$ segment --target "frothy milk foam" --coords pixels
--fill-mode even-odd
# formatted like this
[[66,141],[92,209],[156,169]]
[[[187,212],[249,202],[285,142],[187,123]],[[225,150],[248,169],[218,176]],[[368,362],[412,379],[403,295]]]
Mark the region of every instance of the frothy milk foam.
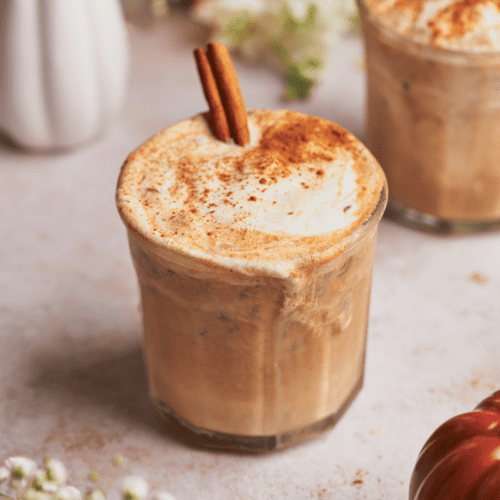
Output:
[[473,0],[465,2],[461,0],[366,0],[365,4],[370,12],[382,22],[401,34],[410,38],[417,42],[435,46],[443,49],[476,52],[485,52],[500,51],[500,6],[496,0]]
[[158,134],[131,155],[124,166],[119,183],[117,198],[120,211],[130,227],[157,244],[217,262],[235,265],[242,259],[267,268],[269,272],[286,272],[286,261],[295,266],[299,263],[306,246],[309,252],[315,251],[308,240],[312,236],[318,249],[325,241],[340,240],[367,219],[378,203],[383,179],[377,163],[356,138],[339,126],[325,120],[290,111],[248,110],[251,143],[245,148],[215,140],[204,116],[200,115],[183,121]]

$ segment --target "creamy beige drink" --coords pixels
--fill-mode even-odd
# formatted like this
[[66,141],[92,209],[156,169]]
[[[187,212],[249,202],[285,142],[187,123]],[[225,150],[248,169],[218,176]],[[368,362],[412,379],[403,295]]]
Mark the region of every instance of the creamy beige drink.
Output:
[[390,195],[388,213],[402,221],[424,228],[448,231],[466,231],[500,226],[500,50],[500,5],[494,0],[359,0],[365,39],[368,80],[367,123],[367,145],[380,162],[387,176]]
[[362,385],[373,256],[378,222],[386,205],[386,180],[376,160],[354,136],[332,122],[290,111],[249,110],[250,143],[245,148],[214,139],[203,114],[183,121],[157,134],[129,156],[122,169],[117,190],[117,207],[128,229],[131,250],[141,289],[144,326],[144,349],[152,397],[157,407],[195,432],[210,435],[205,444],[240,449],[271,449],[291,444],[335,423]]

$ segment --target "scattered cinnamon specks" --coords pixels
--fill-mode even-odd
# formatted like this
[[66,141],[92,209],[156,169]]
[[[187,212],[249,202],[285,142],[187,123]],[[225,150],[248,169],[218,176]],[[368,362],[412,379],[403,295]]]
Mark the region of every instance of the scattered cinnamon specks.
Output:
[[351,485],[357,487],[359,490],[364,483],[363,476],[367,474],[368,473],[364,472],[360,469],[357,470],[354,480],[351,483]]
[[468,276],[468,280],[480,285],[483,285],[487,283],[487,277],[484,275],[478,272],[473,272]]
[[327,495],[327,489],[325,488],[321,488],[323,489],[318,490],[317,495],[318,499],[322,500],[323,498],[324,500],[326,493]]
[[473,29],[474,25],[480,21],[480,13],[477,7],[488,2],[484,0],[463,0],[455,2],[439,11],[435,19],[428,22],[432,35],[432,41],[440,37],[445,38],[457,38],[461,37],[467,32]]

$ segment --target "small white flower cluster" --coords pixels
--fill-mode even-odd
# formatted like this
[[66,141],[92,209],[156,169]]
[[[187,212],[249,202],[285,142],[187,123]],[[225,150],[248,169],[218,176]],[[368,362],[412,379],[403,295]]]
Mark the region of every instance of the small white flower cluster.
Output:
[[165,491],[155,492],[148,496],[149,492],[149,485],[141,476],[128,476],[122,481],[121,488],[122,496],[124,500],[143,500],[147,497],[151,500],[176,500],[174,496]]
[[[38,468],[36,462],[27,457],[9,457],[5,462],[4,466],[0,466],[0,499],[19,500],[82,500],[82,494],[76,487],[67,485],[67,469],[61,461],[50,458],[46,459],[44,468]],[[155,492],[150,495],[148,483],[141,476],[128,476],[121,482],[120,491],[121,500],[176,500],[169,492]],[[85,496],[85,500],[107,500],[102,488],[95,488]]]
[[11,457],[5,461],[5,465],[0,468],[0,496],[25,500],[81,500],[81,494],[76,487],[65,485],[67,477],[66,468],[62,462],[50,458],[46,460],[44,468],[38,470],[36,462],[26,457]]
[[359,21],[355,0],[199,0],[191,11],[195,20],[212,28],[212,40],[225,43],[229,49],[238,49],[241,54],[251,60],[265,60],[273,62],[284,73],[287,82],[284,97],[290,100],[307,98],[316,83],[320,81],[327,65],[330,50],[335,46],[340,36],[350,28],[358,27]]

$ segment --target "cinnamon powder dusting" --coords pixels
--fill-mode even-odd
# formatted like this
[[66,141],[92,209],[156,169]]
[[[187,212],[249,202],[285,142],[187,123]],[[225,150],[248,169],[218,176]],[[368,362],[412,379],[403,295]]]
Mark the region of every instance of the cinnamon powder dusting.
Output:
[[237,166],[243,164],[251,166],[252,173],[261,176],[259,183],[263,184],[276,183],[281,178],[287,177],[299,170],[301,165],[322,162],[330,162],[334,159],[335,149],[339,147],[347,148],[353,143],[353,138],[349,133],[332,123],[325,127],[325,121],[315,117],[295,115],[290,112],[284,115],[283,122],[264,131],[260,142],[258,146],[245,152],[235,160]]
[[391,26],[401,33],[422,42],[442,48],[453,48],[459,50],[499,50],[498,43],[498,32],[500,28],[500,2],[495,0],[365,0],[368,8],[386,24]]
[[[151,139],[158,148],[154,155],[148,154],[151,147],[148,143],[130,156],[125,170],[131,179],[123,183],[123,189],[143,207],[141,211],[147,222],[140,231],[164,235],[165,244],[209,249],[216,245],[218,254],[252,249],[262,253],[262,245],[286,246],[288,252],[299,252],[299,247],[292,240],[308,246],[310,238],[317,244],[316,234],[330,234],[328,213],[335,205],[340,189],[338,183],[348,162],[352,162],[353,192],[338,210],[347,219],[338,226],[347,229],[355,219],[360,225],[373,209],[379,198],[383,176],[374,167],[363,146],[353,135],[332,122],[292,111],[255,110],[248,113],[252,123],[253,139],[248,146],[242,147],[214,140],[204,116],[199,116],[173,126]],[[366,181],[371,187],[367,198],[361,187]],[[298,228],[297,221],[306,221],[311,230]],[[357,208],[363,205],[360,213],[349,209],[353,202]],[[274,258],[278,258],[278,252],[269,250]]]
[[397,0],[394,4],[391,10],[398,11],[402,11],[412,19],[412,22],[416,22],[421,13],[423,9],[423,0]]
[[[337,125],[318,118],[287,112],[278,124],[264,128],[260,142],[256,146],[238,150],[238,156],[224,156],[216,161],[215,174],[220,184],[233,185],[238,181],[255,179],[260,186],[277,184],[280,180],[296,174],[302,175],[301,170],[304,165],[317,164],[334,161],[335,151],[338,147],[351,151],[354,156],[358,148],[353,144],[355,140],[353,136]],[[201,165],[208,163],[213,159],[213,154],[190,156],[187,152],[183,158],[174,160],[176,172],[176,183],[170,190],[173,196],[183,189],[185,193],[184,202],[186,209],[192,212],[192,206],[207,203],[209,193],[207,189],[200,191],[199,184],[200,172]],[[319,179],[324,175],[324,169],[311,169]],[[231,191],[220,201],[225,204],[230,204],[229,198]],[[259,121],[265,122],[269,113],[263,112]],[[247,201],[257,201],[256,195],[251,195]],[[302,187],[307,190],[310,186],[303,181]]]
[[469,31],[473,29],[476,24],[480,21],[481,16],[477,9],[478,5],[491,3],[491,0],[462,0],[451,4],[438,12],[434,19],[430,20],[428,24],[431,31],[431,43],[435,44],[438,38],[446,39],[459,38]]

